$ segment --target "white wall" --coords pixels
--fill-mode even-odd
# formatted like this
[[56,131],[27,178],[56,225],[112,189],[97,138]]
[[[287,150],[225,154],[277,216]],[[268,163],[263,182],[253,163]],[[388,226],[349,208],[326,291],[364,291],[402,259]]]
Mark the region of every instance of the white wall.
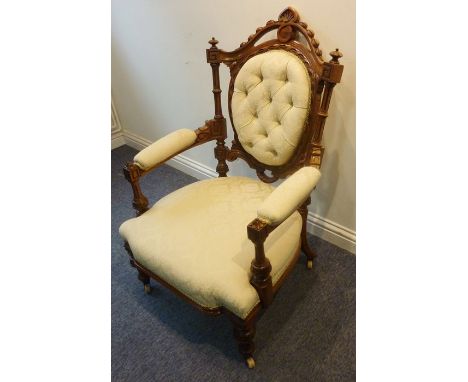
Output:
[[[260,26],[270,19],[276,19],[281,10],[290,5],[298,10],[302,18],[316,34],[325,58],[330,59],[327,53],[339,47],[345,56],[341,61],[344,66],[342,81],[335,89],[325,130],[323,143],[326,149],[322,170],[323,175],[318,187],[312,195],[311,219],[324,228],[317,234],[354,252],[355,227],[355,9],[353,0],[304,0],[292,2],[277,0],[225,0],[173,1],[153,0],[112,0],[112,89],[114,101],[123,129],[144,141],[153,141],[179,128],[197,128],[214,115],[210,66],[206,63],[205,50],[209,45],[207,41],[214,35],[220,42],[217,47],[226,50],[233,50]],[[217,165],[213,155],[214,144],[210,143],[183,153],[187,157],[213,169]],[[242,159],[230,164],[230,175],[255,176]],[[227,104],[228,68],[222,65],[221,73],[224,115],[228,118]],[[333,236],[343,235],[343,240]],[[232,140],[232,132],[227,141]]]

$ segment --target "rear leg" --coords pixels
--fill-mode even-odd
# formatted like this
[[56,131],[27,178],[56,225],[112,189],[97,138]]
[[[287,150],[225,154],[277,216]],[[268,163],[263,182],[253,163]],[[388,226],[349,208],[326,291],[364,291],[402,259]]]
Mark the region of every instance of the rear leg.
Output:
[[302,219],[301,240],[301,248],[302,252],[306,255],[307,259],[307,268],[312,270],[313,264],[313,260],[317,255],[311,248],[307,239],[307,223],[308,207],[307,207],[310,203],[310,196],[299,208],[298,210],[301,215]]

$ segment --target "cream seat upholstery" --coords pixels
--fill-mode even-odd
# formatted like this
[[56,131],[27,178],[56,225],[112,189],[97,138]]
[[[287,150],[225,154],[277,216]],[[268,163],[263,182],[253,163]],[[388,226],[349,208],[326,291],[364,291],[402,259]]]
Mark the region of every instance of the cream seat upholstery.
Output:
[[[120,228],[120,234],[129,243],[136,261],[202,306],[211,308],[223,306],[243,319],[259,301],[258,295],[250,282],[250,264],[254,257],[254,245],[247,237],[247,224],[257,217],[257,209],[275,188],[258,180],[242,177],[223,177],[196,182],[178,190],[161,199],[149,210],[141,216],[124,222]],[[265,252],[272,265],[272,278],[274,285],[291,262],[300,246],[300,237],[302,220],[299,212],[295,212],[269,235],[265,243]]]
[[240,142],[245,150],[259,161],[265,164],[277,166],[285,164],[292,156],[300,141],[309,112],[311,93],[311,83],[309,74],[303,62],[295,55],[283,50],[273,50],[252,57],[244,64],[235,79],[231,105],[233,123]]

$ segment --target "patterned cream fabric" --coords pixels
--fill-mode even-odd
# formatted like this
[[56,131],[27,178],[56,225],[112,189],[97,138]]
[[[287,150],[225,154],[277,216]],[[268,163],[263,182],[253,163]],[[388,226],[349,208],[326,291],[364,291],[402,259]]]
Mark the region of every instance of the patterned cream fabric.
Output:
[[311,84],[309,75],[305,66],[296,55],[282,50],[273,50],[253,57],[244,64],[236,78],[231,103],[233,123],[240,141],[245,150],[259,161],[265,164],[278,166],[284,164],[290,159],[299,143],[308,117],[311,94]]
[[133,158],[135,162],[141,169],[146,170],[156,165],[165,161],[169,158],[189,147],[194,143],[197,137],[196,133],[194,131],[187,129],[179,129],[163,137],[141,151]]
[[263,220],[273,225],[279,224],[283,221],[303,203],[311,193],[321,177],[320,171],[313,167],[303,167],[294,173],[277,187],[266,199],[260,206],[258,210],[258,217]]
[[[242,177],[226,177],[206,180],[193,183],[170,194],[160,200],[148,211],[139,217],[127,221],[120,226],[120,233],[129,243],[136,260],[144,266],[199,304],[206,307],[225,307],[240,317],[244,319],[260,299],[250,282],[250,264],[254,257],[254,245],[247,237],[247,224],[257,217],[257,209],[275,188],[258,180]],[[296,212],[270,234],[265,243],[265,252],[271,263],[273,284],[282,275],[300,246],[301,216]]]

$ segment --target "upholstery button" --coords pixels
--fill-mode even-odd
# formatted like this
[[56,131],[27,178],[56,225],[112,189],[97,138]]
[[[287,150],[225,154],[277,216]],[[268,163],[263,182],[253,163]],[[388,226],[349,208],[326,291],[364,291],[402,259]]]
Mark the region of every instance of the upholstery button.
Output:
[[272,155],[277,156],[278,154],[276,150],[272,148],[268,150],[271,154],[272,152]]

